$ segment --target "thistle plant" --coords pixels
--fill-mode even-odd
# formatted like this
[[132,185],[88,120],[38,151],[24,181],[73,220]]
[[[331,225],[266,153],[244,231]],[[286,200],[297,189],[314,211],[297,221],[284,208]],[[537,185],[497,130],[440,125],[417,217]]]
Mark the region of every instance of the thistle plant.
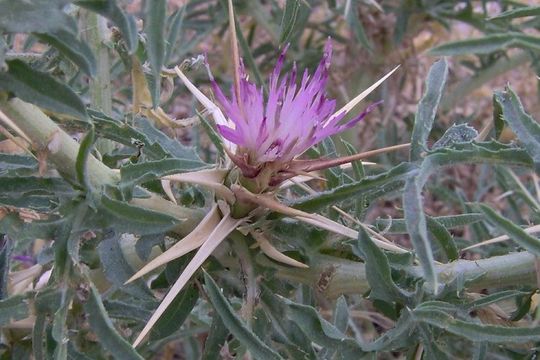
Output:
[[[114,0],[17,2],[0,0],[0,343],[0,358],[66,359],[70,358],[125,359],[162,358],[173,352],[184,358],[307,359],[406,358],[533,358],[540,339],[538,296],[540,126],[526,110],[535,106],[516,81],[493,92],[492,109],[476,109],[469,120],[454,115],[456,101],[471,106],[466,96],[494,74],[534,60],[537,22],[519,19],[538,15],[538,8],[503,3],[509,9],[501,14],[486,13],[489,6],[459,10],[453,2],[410,4],[406,2],[327,2],[191,1],[168,15],[174,4],[164,0],[146,1],[140,23]],[[423,45],[410,25],[404,38],[410,12],[450,25],[457,19],[488,32],[481,38],[437,45],[430,53],[450,56],[466,54],[479,64],[474,77],[459,79],[461,66],[455,59],[420,57],[429,66],[419,102],[412,107],[400,94],[421,87],[408,61]],[[385,16],[393,12],[399,18],[390,41],[368,21],[391,27]],[[350,140],[363,124],[363,139],[373,138],[370,145]],[[414,37],[415,49],[401,48],[400,39]],[[528,48],[522,54],[507,50],[513,46]],[[365,53],[365,63],[351,55]],[[361,76],[352,76],[361,62]]]
[[[325,90],[331,59],[331,41],[327,40],[323,56],[314,73],[310,75],[306,69],[299,84],[297,84],[296,66],[280,81],[280,77],[287,50],[287,45],[280,56],[269,80],[269,91],[266,100],[263,90],[248,80],[240,58],[236,55],[235,74],[231,100],[227,99],[209,71],[212,85],[219,107],[213,103],[191,83],[177,66],[175,71],[192,92],[213,116],[224,143],[224,149],[228,158],[223,168],[166,176],[164,180],[181,182],[186,181],[219,190],[216,194],[216,203],[200,224],[193,232],[148,264],[129,280],[134,280],[161,265],[199,247],[198,251],[186,267],[134,343],[137,346],[197,270],[227,236],[236,230],[252,236],[258,243],[264,253],[275,260],[292,266],[303,267],[307,266],[279,252],[267,239],[263,229],[267,226],[264,219],[269,210],[277,212],[334,232],[356,238],[357,232],[320,215],[303,212],[280,203],[274,197],[283,181],[301,174],[309,175],[313,168],[319,170],[354,161],[350,158],[338,159],[326,164],[324,159],[316,159],[311,161],[297,160],[304,152],[324,139],[350,128],[365,117],[372,110],[373,104],[363,112],[345,123],[340,123],[350,110],[394,72],[396,68],[343,108],[334,113],[336,100],[327,99]],[[232,2],[229,1],[231,32],[235,29]],[[382,247],[402,252],[407,251],[392,244],[381,243]],[[234,55],[238,53],[235,37],[231,37]]]

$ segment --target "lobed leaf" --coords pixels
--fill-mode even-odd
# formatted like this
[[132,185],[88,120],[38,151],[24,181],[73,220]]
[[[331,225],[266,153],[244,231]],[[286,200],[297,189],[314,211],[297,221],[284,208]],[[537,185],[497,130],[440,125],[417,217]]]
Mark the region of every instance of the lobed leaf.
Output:
[[502,109],[502,113],[504,118],[533,160],[535,165],[536,172],[540,173],[540,125],[529,115],[525,111],[518,97],[510,87],[507,87],[504,92],[496,92],[494,96],[496,101],[498,102]]
[[[466,214],[452,215],[434,217],[431,218],[439,223],[447,229],[453,229],[451,228],[461,227],[481,221],[485,218],[481,213],[470,213]],[[401,234],[407,232],[405,220],[403,219],[384,219],[378,218],[375,222],[376,229],[385,230],[385,233],[396,234]]]
[[443,90],[445,85],[448,73],[448,65],[446,59],[443,58],[433,64],[429,71],[427,79],[425,84],[426,88],[423,96],[419,103],[415,117],[414,126],[411,139],[410,157],[411,161],[415,161],[421,159],[421,154],[427,150],[427,140],[431,131],[439,103],[441,99]]
[[263,342],[253,333],[247,327],[237,315],[212,278],[204,271],[205,287],[209,299],[217,313],[225,325],[234,336],[249,350],[253,357],[263,359],[283,359],[280,355]]
[[23,100],[52,111],[64,114],[70,115],[80,120],[87,121],[86,107],[80,97],[68,86],[58,81],[48,74],[34,69],[21,60],[8,60],[8,72],[0,72],[0,89],[10,91]]
[[153,327],[150,336],[150,340],[162,339],[180,330],[182,325],[188,317],[195,306],[199,298],[199,292],[196,286],[190,286],[183,290],[174,300],[169,307],[165,310],[163,314]]
[[488,206],[484,204],[475,204],[476,207],[483,213],[487,220],[495,225],[498,229],[506,234],[519,245],[537,256],[540,255],[540,239],[537,238],[525,232],[522,228],[515,224],[510,220],[498,214]]
[[124,360],[142,360],[143,358],[115,329],[113,324],[106,311],[98,291],[93,284],[90,284],[90,290],[89,297],[84,307],[86,312],[88,313],[88,319],[91,327],[103,348],[111,353],[115,359]]
[[20,320],[27,317],[29,314],[28,294],[23,294],[19,295],[15,295],[8,298],[0,300],[0,326],[4,326],[9,324],[14,321]]
[[115,200],[104,195],[101,199],[101,209],[106,212],[109,216],[106,220],[110,222],[114,226],[117,231],[124,231],[141,235],[163,233],[169,231],[179,224],[182,220],[174,218],[168,215],[162,213],[126,203],[121,201]]
[[330,349],[337,349],[340,358],[346,359],[355,358],[364,354],[362,344],[352,338],[348,337],[340,331],[332,324],[323,318],[313,307],[301,304],[295,303],[283,297],[282,300],[287,307],[286,312],[287,317],[297,324],[307,337],[317,344]]
[[120,168],[121,178],[121,183],[125,186],[132,186],[136,184],[143,183],[152,180],[158,179],[164,176],[169,175],[192,171],[202,170],[209,167],[206,164],[200,161],[188,159],[169,158],[155,161],[150,161],[134,164],[126,164]]
[[351,242],[353,253],[365,260],[366,276],[371,288],[369,298],[376,300],[382,300],[390,303],[395,302],[408,303],[409,294],[398,287],[392,279],[390,264],[385,254],[379,247],[374,244],[369,235],[363,228],[360,227],[358,241]]
[[101,265],[107,279],[117,288],[131,295],[136,298],[150,300],[148,299],[153,299],[153,294],[142,280],[138,280],[127,285],[123,284],[135,273],[126,260],[120,244],[120,235],[116,234],[113,232],[106,235],[104,239],[98,244],[98,252]]
[[403,163],[379,175],[365,177],[361,180],[336,187],[329,191],[320,192],[315,195],[300,198],[292,201],[289,206],[305,211],[316,211],[341,201],[354,199],[355,197],[364,196],[367,201],[372,200],[402,188],[406,179],[413,174],[414,168],[411,164]]
[[427,227],[430,232],[433,236],[438,242],[445,253],[446,257],[448,261],[453,261],[457,260],[459,256],[457,247],[454,241],[453,237],[447,229],[443,225],[433,218],[428,216],[426,217],[427,223]]
[[413,311],[413,318],[417,321],[424,322],[451,333],[458,336],[477,342],[483,341],[493,343],[523,343],[531,341],[537,341],[540,336],[540,327],[514,327],[489,325],[474,323],[461,320],[441,310],[426,308],[418,308]]
[[421,186],[418,182],[418,178],[410,178],[407,182],[403,194],[403,205],[406,225],[410,239],[413,245],[417,257],[423,270],[423,276],[429,284],[436,295],[438,291],[438,280],[435,267],[433,255],[427,231],[426,217],[423,208],[423,204],[421,192]]
[[498,302],[507,300],[521,296],[527,295],[530,293],[526,292],[517,290],[503,290],[505,291],[500,291],[493,294],[490,294],[469,303],[465,306],[468,311],[484,307]]
[[94,76],[96,72],[96,60],[92,51],[86,42],[79,39],[76,34],[68,30],[61,29],[54,32],[44,33],[36,33],[35,36],[39,39],[53,46],[57,49],[89,76]]

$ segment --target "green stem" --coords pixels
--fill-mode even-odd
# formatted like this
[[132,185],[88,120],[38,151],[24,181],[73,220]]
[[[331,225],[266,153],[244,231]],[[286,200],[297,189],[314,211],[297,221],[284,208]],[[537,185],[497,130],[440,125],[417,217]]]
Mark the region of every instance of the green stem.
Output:
[[[79,151],[79,144],[36,106],[25,102],[17,98],[13,98],[9,100],[0,100],[0,108],[21,130],[32,142],[33,150],[40,152],[46,152],[48,161],[54,165],[61,175],[71,181],[76,181],[77,177],[75,167],[77,155]],[[132,200],[133,204],[164,213],[185,221],[173,231],[183,236],[191,232],[201,219],[204,214],[200,211],[179,206],[156,195],[149,198]],[[89,182],[94,188],[99,189],[107,185],[115,185],[120,179],[119,175],[90,154],[87,161]]]
[[[110,72],[111,64],[108,47],[106,45],[107,35],[106,19],[95,13],[90,11],[81,10],[81,19],[83,34],[96,57],[97,72],[95,77],[90,80],[89,84],[92,107],[100,111],[109,116],[112,116],[112,92]],[[100,153],[106,153],[114,150],[114,143],[105,139],[98,139],[95,146]]]
[[[523,285],[536,285],[535,256],[527,252],[520,252],[478,260],[459,260],[451,263],[435,266],[440,283],[457,287],[461,283],[468,291],[476,291],[487,288],[500,288],[508,286]],[[267,260],[263,261],[265,265],[269,265],[277,269],[276,275],[285,280],[304,283],[313,286],[328,298],[336,298],[343,294],[362,294],[370,288],[366,278],[364,263],[355,262],[324,255],[320,255],[312,261],[309,269],[299,269],[277,265]],[[421,276],[422,270],[419,266],[415,266],[410,269],[410,273],[415,276]]]
[[242,315],[250,328],[253,318],[253,314],[259,292],[259,288],[252,255],[250,252],[246,243],[246,237],[236,231],[230,234],[233,244],[233,248],[237,255],[241,266],[241,270],[245,277],[246,296],[246,300],[242,307]]
[[[0,102],[0,109],[31,139],[34,150],[47,153],[47,160],[51,162],[62,175],[72,181],[76,181],[77,178],[75,165],[77,156],[79,149],[79,145],[70,135],[66,133],[53,121],[37,107],[31,104],[25,102],[17,98],[13,98],[9,100]],[[115,174],[112,170],[95,158],[91,154],[88,158],[88,173],[90,184],[97,188],[106,185],[110,185],[116,183],[119,179],[119,175]]]

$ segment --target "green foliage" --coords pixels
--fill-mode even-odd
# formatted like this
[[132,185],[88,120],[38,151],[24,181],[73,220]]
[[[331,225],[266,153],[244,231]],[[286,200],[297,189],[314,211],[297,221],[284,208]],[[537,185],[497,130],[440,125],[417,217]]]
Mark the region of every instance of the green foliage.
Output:
[[46,109],[60,113],[71,115],[81,120],[86,120],[87,116],[86,110],[83,102],[78,95],[73,92],[69,87],[45,73],[33,69],[24,62],[20,60],[7,61],[8,71],[0,74],[0,89],[12,92],[22,99],[36,104]]
[[[409,154],[388,151],[341,168],[325,169],[303,183],[284,184],[260,196],[317,216],[286,216],[275,207],[248,208],[250,218],[211,254],[137,347],[131,345],[191,259],[192,253],[157,267],[144,277],[125,283],[143,266],[174,246],[193,245],[204,227],[187,237],[217,202],[219,218],[229,213],[219,191],[244,183],[235,168],[217,185],[209,176],[198,183],[159,182],[165,176],[229,167],[227,150],[211,113],[195,103],[171,70],[177,64],[198,89],[214,101],[204,68],[207,64],[224,90],[232,83],[227,0],[192,0],[177,8],[165,0],[143,2],[139,12],[127,13],[124,2],[113,0],[0,0],[0,265],[0,359],[130,359],[159,358],[166,349],[174,349],[180,358],[328,359],[385,358],[532,358],[540,340],[537,279],[540,209],[537,174],[540,167],[540,132],[534,98],[518,80],[486,97],[494,111],[479,108],[469,95],[507,71],[538,70],[540,7],[499,0],[494,14],[492,1],[312,1],[234,1],[237,41],[248,74],[267,97],[269,72],[285,45],[289,47],[280,82],[295,65],[299,73],[315,68],[329,36],[336,52],[329,74],[328,94],[341,106],[399,61],[403,66],[366,100],[386,100],[357,131],[340,134],[344,139],[326,139],[305,154],[304,158],[335,158],[374,148],[410,142]],[[98,50],[90,39],[98,30],[86,28],[84,16],[98,13],[105,31]],[[140,62],[148,90],[132,82],[132,64]],[[454,36],[457,23],[476,29],[474,38]],[[111,112],[95,94],[105,89],[112,90]],[[307,266],[297,268],[282,262],[275,252]],[[433,63],[424,81],[416,75],[428,61]],[[133,113],[134,99],[145,98],[141,113]],[[452,32],[452,42],[442,42],[440,31]],[[13,97],[34,105],[29,108],[16,107]],[[424,48],[428,57],[419,62],[414,55]],[[480,242],[503,235],[510,237],[505,241]],[[426,30],[435,42],[421,43]],[[397,245],[405,252],[382,250]]]
[[147,8],[145,12],[147,16],[145,20],[145,31],[147,35],[147,44],[146,48],[148,58],[152,68],[152,81],[151,92],[154,108],[158,106],[160,93],[161,69],[164,64],[165,48],[165,35],[164,31],[166,10],[166,0],[155,0],[157,1],[147,2]]

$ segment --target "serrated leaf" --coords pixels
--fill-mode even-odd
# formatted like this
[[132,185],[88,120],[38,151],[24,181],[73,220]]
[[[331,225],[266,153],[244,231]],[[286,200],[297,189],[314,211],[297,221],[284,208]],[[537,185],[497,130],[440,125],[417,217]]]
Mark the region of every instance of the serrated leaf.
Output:
[[492,115],[494,125],[495,133],[495,139],[499,139],[505,126],[505,123],[503,117],[503,110],[501,104],[497,101],[497,97],[495,92],[492,97],[493,111],[493,117]]
[[170,137],[158,129],[147,119],[142,117],[135,118],[135,128],[146,136],[152,144],[158,144],[170,157],[184,159],[200,160],[200,159],[196,152],[195,148],[182,145],[179,141]]
[[[175,140],[169,138],[151,125],[146,119],[137,117],[135,127],[109,117],[99,112],[92,110],[88,111],[95,125],[97,134],[103,137],[133,148],[133,154],[137,153],[137,149],[133,143],[134,139],[144,144],[143,153],[149,158],[157,160],[169,157],[175,157],[179,153],[182,158],[186,158],[189,153],[190,158],[198,158],[193,150],[184,146]],[[79,130],[83,131],[87,129],[81,128]]]
[[262,284],[261,299],[266,310],[266,315],[271,321],[276,337],[284,346],[291,358],[318,359],[312,346],[311,340],[301,331],[298,325],[290,319],[279,316],[286,312],[287,307],[280,298],[269,289]]
[[421,187],[418,183],[418,178],[412,178],[407,181],[403,194],[403,205],[406,224],[410,239],[423,271],[423,276],[429,284],[435,295],[438,291],[438,280],[435,268],[433,255],[427,232],[426,218],[423,209],[423,203],[421,195]]
[[489,21],[496,20],[505,20],[523,17],[534,16],[540,16],[540,6],[525,6],[502,12],[501,14],[494,16],[488,19]]
[[502,164],[513,166],[522,166],[527,168],[531,168],[533,164],[529,155],[523,150],[511,145],[506,145],[493,141],[495,142],[477,143],[467,143],[457,144],[451,149],[439,149],[431,153],[425,157],[421,165],[419,176],[419,184],[423,186],[431,174],[443,167],[452,165],[469,163]]
[[483,213],[487,220],[497,227],[501,231],[503,232],[519,245],[537,256],[540,255],[540,239],[526,233],[522,228],[515,224],[510,220],[498,214],[488,206],[484,204],[475,204],[476,207]]
[[102,240],[98,246],[98,252],[102,268],[108,280],[117,288],[137,298],[144,299],[152,299],[153,297],[151,292],[142,280],[138,280],[126,285],[123,284],[135,273],[127,262],[120,246],[120,234],[111,233]]
[[351,242],[352,248],[354,254],[363,258],[365,262],[366,276],[371,288],[370,295],[370,299],[382,300],[390,303],[394,302],[398,302],[406,304],[410,295],[398,287],[392,279],[390,264],[384,253],[379,247],[374,244],[369,235],[363,228],[360,227],[358,241]]
[[117,231],[124,231],[141,235],[164,233],[171,230],[182,221],[162,213],[146,209],[142,207],[131,205],[122,201],[114,200],[104,195],[101,200],[102,209],[110,216],[106,219],[114,226]]
[[201,170],[209,167],[207,165],[199,161],[187,159],[170,158],[154,161],[150,161],[134,164],[127,164],[121,167],[121,183],[126,186],[130,186],[152,180],[158,179],[164,176],[168,175],[200,170]]
[[281,298],[287,307],[286,312],[287,317],[297,324],[304,333],[309,338],[315,343],[321,345],[326,348],[336,349],[341,359],[347,359],[356,358],[364,354],[361,344],[354,339],[348,337],[340,331],[333,325],[329,322],[321,317],[319,313],[311,306],[295,303],[287,299]]
[[166,21],[166,0],[155,0],[147,3],[145,23],[145,32],[147,36],[147,41],[146,46],[147,54],[151,67],[153,78],[153,84],[151,94],[154,107],[155,109],[159,104],[161,76],[161,70],[164,64],[165,48],[165,34],[164,29]]
[[410,311],[404,309],[394,328],[390,329],[373,341],[364,345],[365,351],[388,351],[408,347],[411,343],[411,339],[415,333],[416,325],[412,320],[410,315]]
[[57,49],[89,76],[93,76],[96,71],[96,60],[91,50],[87,44],[79,39],[73,32],[66,30],[58,30],[58,31],[46,33],[36,33],[35,36],[41,40],[53,46]]
[[18,97],[23,100],[52,111],[73,116],[78,119],[86,121],[87,117],[86,109],[84,104],[80,97],[68,86],[58,81],[48,74],[35,70],[20,60],[11,60],[7,62],[9,68],[7,72],[0,72],[0,88],[4,90],[12,92]]
[[103,303],[106,310],[108,314],[111,318],[127,320],[134,320],[138,321],[143,322],[147,321],[151,315],[151,311],[142,305],[141,302],[135,300],[126,302],[119,300],[104,300]]
[[14,197],[18,197],[33,194],[47,194],[49,193],[59,195],[73,195],[74,191],[70,185],[61,178],[53,177],[39,177],[29,176],[21,177],[23,176],[15,177],[8,176],[4,177],[0,177],[0,187],[2,190],[2,195],[8,195]]
[[115,359],[124,360],[144,360],[136,351],[116,330],[104,307],[99,293],[93,284],[90,284],[90,290],[89,297],[84,307],[86,312],[88,315],[88,320],[92,329],[99,340],[101,346],[112,354]]
[[[471,224],[481,221],[484,219],[483,215],[479,213],[470,213],[468,214],[452,215],[433,217],[432,218],[447,229],[465,226]],[[405,233],[407,232],[405,220],[403,219],[380,219],[380,218],[375,221],[375,225],[379,231],[385,230],[385,233],[396,234]]]
[[540,173],[540,126],[530,115],[526,113],[518,97],[510,87],[507,87],[504,92],[495,92],[495,100],[500,104],[504,118],[517,137],[523,144],[525,148],[535,163],[535,168],[537,173]]
[[28,244],[37,238],[46,240],[53,239],[57,228],[61,225],[62,220],[53,219],[44,221],[38,221],[36,220],[29,223],[23,222],[17,214],[13,213],[5,216],[0,220],[0,233],[6,234],[12,238],[17,240],[15,244],[15,250],[20,251],[27,247]]
[[334,204],[339,201],[350,200],[358,196],[364,196],[368,201],[401,189],[404,185],[406,179],[412,175],[414,170],[413,166],[407,163],[403,163],[383,173],[378,175],[366,177],[359,181],[339,186],[329,191],[324,191],[312,196],[308,196],[295,200],[288,205],[304,211],[315,211]]
[[452,56],[470,54],[488,54],[497,51],[516,47],[525,49],[538,50],[540,49],[540,37],[514,32],[506,32],[487,35],[481,38],[477,38],[465,40],[455,41],[438,46],[430,50],[428,54],[435,56]]
[[514,327],[490,325],[467,322],[459,319],[441,310],[429,308],[418,308],[413,311],[413,316],[415,320],[424,322],[461,337],[477,342],[482,341],[494,343],[523,343],[531,341],[537,341],[540,336],[540,327]]
[[137,255],[140,259],[144,261],[148,261],[148,258],[151,254],[153,247],[163,243],[165,237],[164,234],[153,234],[149,235],[145,235],[140,237],[137,241],[135,245],[135,251]]
[[117,4],[115,0],[79,0],[74,3],[77,5],[97,13],[109,19],[119,28],[123,36],[130,54],[136,51],[138,43],[136,22],[134,17],[125,13]]
[[457,247],[451,234],[443,225],[433,218],[428,216],[426,217],[427,223],[427,227],[432,236],[436,239],[443,250],[445,254],[448,261],[453,261],[458,259],[459,255]]
[[238,316],[235,312],[214,281],[206,272],[203,272],[205,280],[205,287],[209,299],[217,313],[231,333],[248,349],[254,358],[267,359],[283,359],[280,355],[259,339],[255,334],[251,332]]
[[156,323],[152,329],[150,336],[150,340],[155,340],[162,339],[180,330],[181,326],[190,314],[195,305],[196,305],[199,298],[199,290],[194,286],[190,286],[185,289],[178,295]]
[[7,325],[13,321],[21,320],[29,315],[28,300],[28,293],[23,295],[17,295],[10,297],[6,299],[0,300],[0,326],[3,326]]
[[466,124],[454,125],[448,129],[446,131],[443,135],[432,147],[432,149],[451,147],[453,145],[459,143],[464,143],[471,142],[478,136],[478,132],[472,127]]
[[470,303],[465,306],[468,312],[472,310],[491,305],[492,304],[514,298],[520,296],[528,295],[530,293],[516,290],[507,290],[501,291],[483,297]]
[[53,32],[60,29],[73,28],[75,25],[73,19],[68,16],[63,10],[64,6],[71,0],[44,0],[22,1],[0,0],[0,14],[9,14],[9,16],[0,16],[0,30],[11,33],[27,33],[39,31],[42,32]]
[[426,88],[423,96],[418,105],[415,117],[414,126],[411,139],[410,157],[411,161],[415,161],[421,159],[421,154],[427,150],[427,140],[431,131],[437,110],[442,94],[445,85],[448,72],[447,60],[443,58],[433,64],[429,71],[427,79],[425,83]]
[[45,314],[49,315],[53,314],[57,311],[61,304],[62,298],[62,294],[60,288],[49,286],[40,290],[36,295],[34,305],[37,312],[41,314]]
[[73,297],[73,292],[65,288],[61,289],[61,301],[60,306],[53,316],[53,323],[51,333],[52,337],[56,342],[55,350],[53,355],[55,360],[67,359],[67,353],[68,351],[67,346],[69,342],[68,333],[67,321],[69,306],[71,305],[71,301]]

